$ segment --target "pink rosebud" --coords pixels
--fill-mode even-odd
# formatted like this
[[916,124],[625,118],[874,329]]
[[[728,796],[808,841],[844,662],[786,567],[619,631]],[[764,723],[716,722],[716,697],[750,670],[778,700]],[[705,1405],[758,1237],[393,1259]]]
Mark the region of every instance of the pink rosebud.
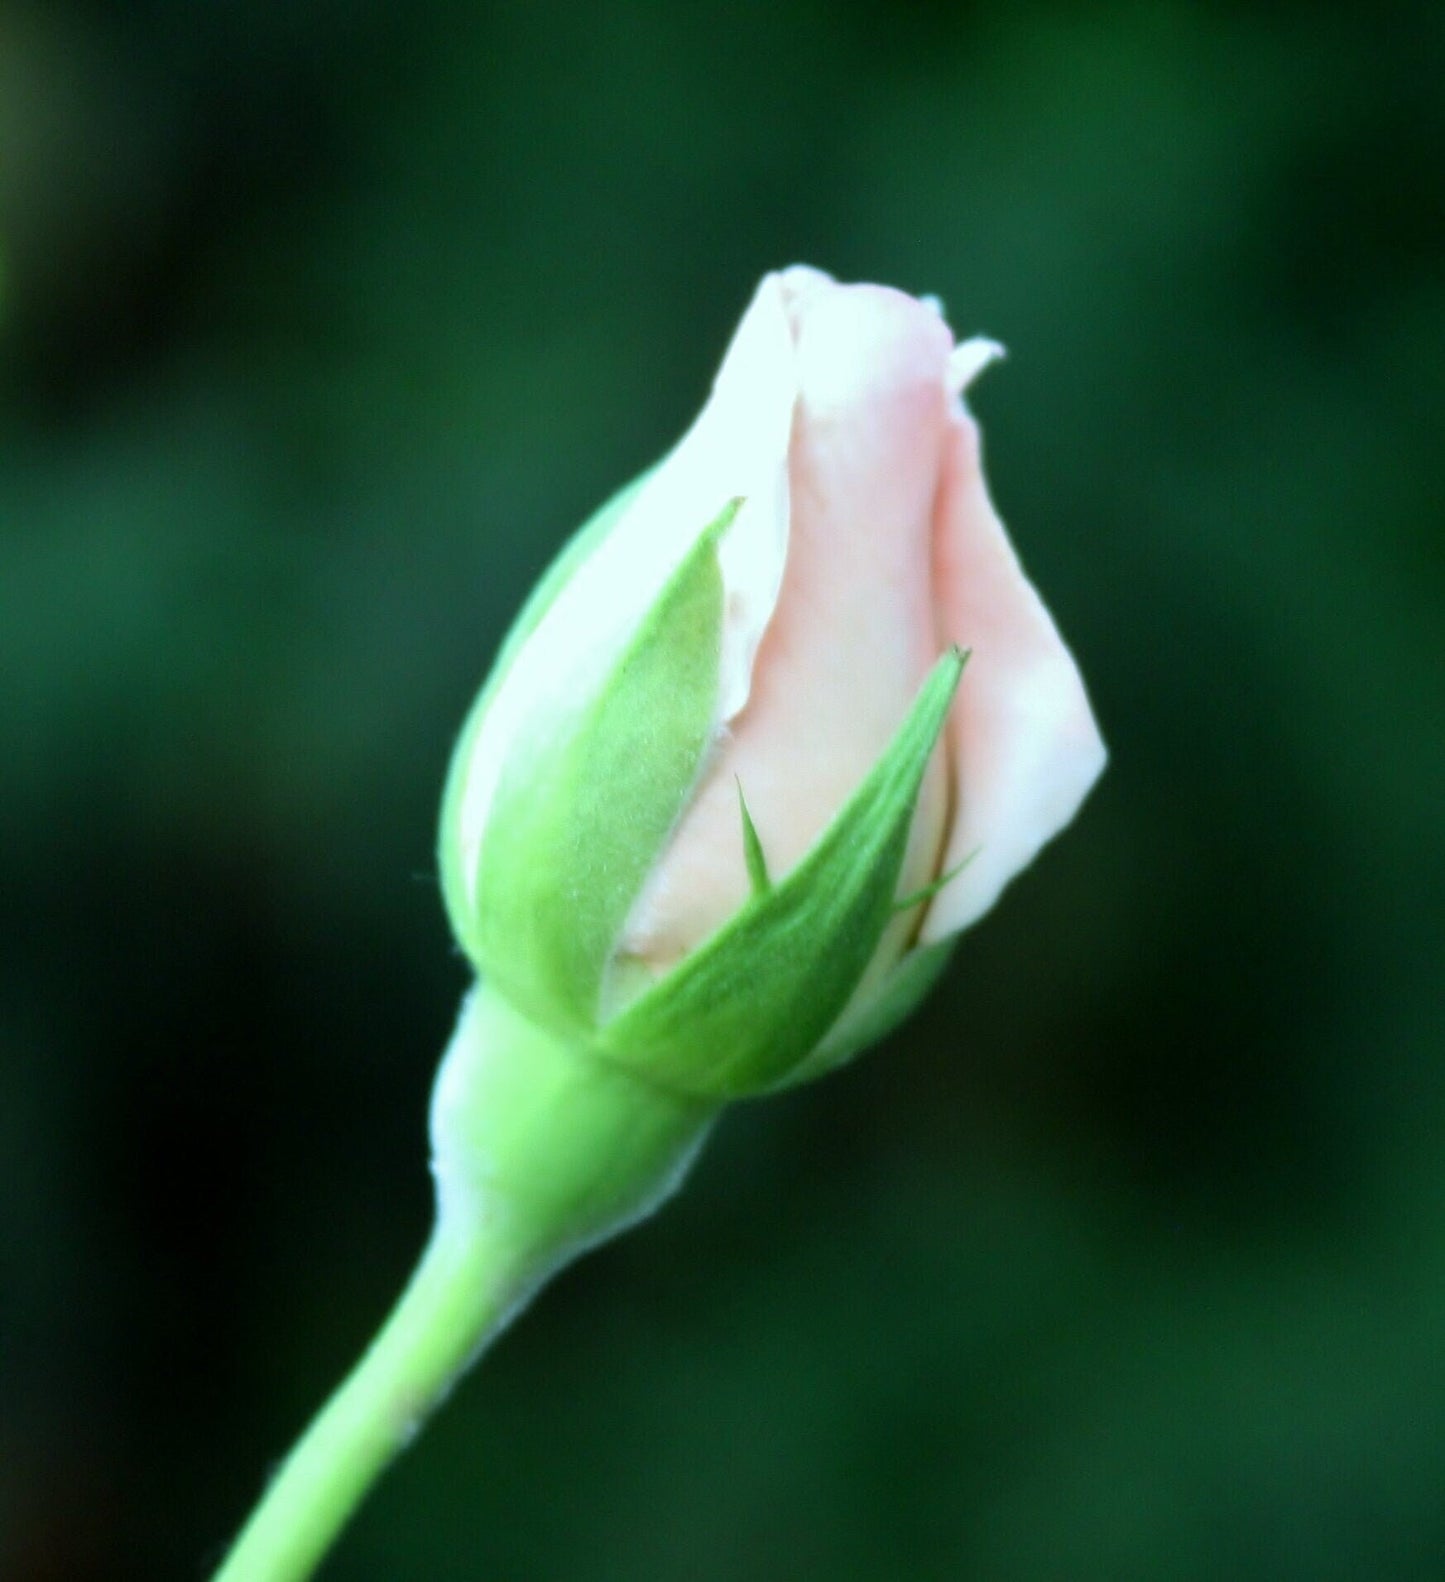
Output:
[[[938,653],[955,644],[971,654],[915,815],[900,887],[904,894],[965,863],[919,915],[899,917],[882,957],[890,961],[913,939],[936,943],[972,923],[1073,815],[1104,765],[1105,751],[1075,662],[1011,546],[982,476],[978,427],[962,402],[967,385],[1003,349],[982,338],[957,344],[936,306],[884,286],[838,284],[820,271],[797,267],[764,278],[733,339],[712,400],[663,469],[688,470],[690,454],[730,455],[734,469],[690,515],[693,521],[728,489],[747,494],[751,478],[777,476],[768,501],[785,525],[755,537],[754,563],[734,573],[741,600],[776,581],[767,554],[780,540],[786,547],[780,589],[760,632],[737,644],[740,666],[753,654],[749,675],[730,684],[737,701],[690,806],[629,919],[621,950],[657,971],[665,970],[734,914],[747,897],[747,876],[738,858],[737,785],[741,786],[775,878],[803,857],[888,744]],[[737,454],[737,430],[750,424],[749,453]]]
[[[584,527],[540,585],[513,630],[460,738],[442,814],[443,882],[456,933],[485,979],[531,1017],[568,1029],[687,1090],[736,1093],[824,1070],[905,1015],[942,962],[944,943],[977,917],[1075,812],[1106,758],[1075,663],[1014,554],[982,480],[977,429],[962,401],[967,385],[1002,349],[982,338],[957,345],[937,306],[881,286],[841,286],[819,271],[799,267],[765,277],[739,325],[702,413],[671,454]],[[746,1026],[724,1022],[741,997],[751,1009]]]

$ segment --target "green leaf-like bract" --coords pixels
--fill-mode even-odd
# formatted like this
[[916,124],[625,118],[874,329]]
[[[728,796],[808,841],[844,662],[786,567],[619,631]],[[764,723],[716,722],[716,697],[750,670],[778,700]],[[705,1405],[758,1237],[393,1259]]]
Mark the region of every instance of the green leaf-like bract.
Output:
[[737,788],[742,829],[743,853],[752,893],[756,897],[767,893],[772,884],[765,853],[739,782]]
[[836,1022],[860,980],[893,913],[894,898],[921,782],[962,671],[964,656],[955,649],[938,660],[888,749],[802,862],[785,878],[754,898],[678,966],[603,1027],[595,1044],[601,1054],[661,1084],[699,1097],[734,1098],[775,1085],[801,1066]]
[[930,901],[962,874],[977,854],[976,850],[930,883],[896,900],[893,905],[894,912],[900,914],[914,909]]
[[913,948],[898,961],[877,991],[856,1009],[849,1007],[815,1050],[798,1066],[784,1076],[776,1086],[783,1087],[809,1082],[844,1064],[886,1036],[917,1008],[936,982],[950,959],[956,939],[951,937],[928,945]]
[[463,870],[459,823],[472,749],[486,711],[523,643],[536,629],[577,567],[595,550],[621,518],[649,475],[648,471],[618,490],[567,540],[532,591],[506,635],[488,675],[465,720],[452,753],[443,795],[439,823],[438,860],[443,896],[450,924],[459,943],[478,967],[476,917],[468,899],[470,884]]
[[592,696],[527,722],[522,740],[510,744],[484,830],[472,923],[479,962],[491,980],[515,1005],[546,1025],[589,1028],[596,1019],[602,981],[626,916],[687,802],[715,726],[724,599],[717,544],[741,505],[735,500],[704,530],[659,595]]

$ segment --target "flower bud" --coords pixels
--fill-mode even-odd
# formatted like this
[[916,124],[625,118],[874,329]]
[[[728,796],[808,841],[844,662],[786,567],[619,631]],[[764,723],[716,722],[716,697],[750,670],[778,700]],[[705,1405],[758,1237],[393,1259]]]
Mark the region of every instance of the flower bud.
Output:
[[718,1101],[820,1073],[888,1030],[926,991],[956,936],[1071,817],[1103,765],[1104,753],[1075,664],[1014,555],[983,484],[976,427],[961,400],[967,384],[1000,350],[983,339],[956,345],[936,306],[878,286],[841,286],[815,270],[795,269],[765,277],[737,330],[705,409],[674,451],[601,510],[565,548],[520,614],[462,731],[441,814],[440,860],[448,911],[459,942],[491,989],[537,1025],[675,1092]]

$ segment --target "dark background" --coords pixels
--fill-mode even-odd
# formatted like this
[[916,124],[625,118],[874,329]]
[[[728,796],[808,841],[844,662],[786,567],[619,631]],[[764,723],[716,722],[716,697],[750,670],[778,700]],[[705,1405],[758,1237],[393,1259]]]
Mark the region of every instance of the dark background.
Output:
[[273,1463],[391,1302],[428,1227],[423,1107],[466,975],[444,928],[430,846],[450,738],[520,597],[569,528],[687,424],[758,275],[795,259],[943,296],[957,331],[1000,336],[1013,354],[978,390],[996,496],[1088,676],[1114,762],[1077,826],[967,939],[927,1012],[844,1076],[729,1117],[677,1204],[558,1281],[384,1483],[334,1557],[329,1578],[652,1580],[1407,1578],[1445,1575],[1445,1066],[1441,1066],[1442,414],[1445,410],[1445,8],[1435,5],[619,3],[606,6],[54,0],[0,9],[0,1565],[5,1579],[202,1577]]

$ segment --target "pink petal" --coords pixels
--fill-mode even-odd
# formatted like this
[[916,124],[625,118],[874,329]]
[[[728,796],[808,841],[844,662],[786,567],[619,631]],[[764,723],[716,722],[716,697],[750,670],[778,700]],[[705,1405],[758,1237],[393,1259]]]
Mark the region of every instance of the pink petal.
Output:
[[922,932],[923,943],[942,939],[973,922],[992,905],[1004,887],[1073,816],[1105,764],[1106,754],[1077,667],[1042,601],[1024,573],[988,493],[981,466],[978,433],[971,417],[957,408],[949,431],[935,545],[940,637],[972,651],[949,722],[948,747],[953,763],[956,810],[943,865],[945,870],[969,858],[967,867],[931,904]]
[[[901,293],[876,286],[838,286],[816,272],[794,270],[781,277],[795,340],[798,399],[790,454],[791,532],[781,594],[754,666],[752,691],[631,921],[627,949],[665,967],[726,920],[748,895],[736,798],[740,781],[775,879],[803,857],[886,748],[940,647],[934,618],[930,563],[935,497],[949,418],[945,376],[952,336],[934,310]],[[925,785],[902,886],[927,882],[941,850],[948,792],[941,755]]]

